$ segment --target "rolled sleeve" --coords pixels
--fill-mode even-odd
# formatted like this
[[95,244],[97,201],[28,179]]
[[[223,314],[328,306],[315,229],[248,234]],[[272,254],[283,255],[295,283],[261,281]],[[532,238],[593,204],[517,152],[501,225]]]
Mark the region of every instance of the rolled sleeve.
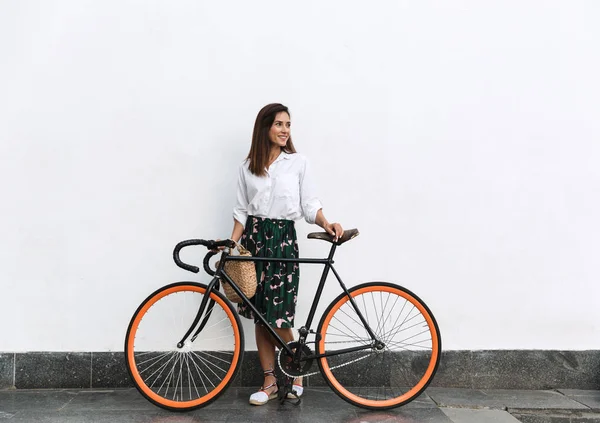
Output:
[[311,224],[315,224],[317,213],[322,207],[322,203],[317,196],[316,187],[310,165],[310,164],[305,157],[304,164],[300,177],[300,201],[303,215],[306,221]]
[[247,190],[245,176],[245,163],[242,163],[239,169],[239,171],[237,187],[236,204],[233,210],[233,218],[242,224],[242,226],[245,226],[248,214],[247,208],[248,208]]

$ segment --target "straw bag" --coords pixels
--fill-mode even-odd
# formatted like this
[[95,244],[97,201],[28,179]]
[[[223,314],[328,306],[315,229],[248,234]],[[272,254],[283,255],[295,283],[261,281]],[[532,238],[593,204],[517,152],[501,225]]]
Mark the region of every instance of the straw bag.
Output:
[[[252,298],[255,294],[257,286],[257,282],[255,264],[253,261],[226,261],[224,265],[224,269],[227,274],[237,285],[247,298]],[[226,280],[221,279],[223,290],[226,296],[231,302],[238,303],[242,303],[243,302],[242,298],[238,296],[230,285]],[[251,257],[251,253],[240,244],[236,243],[237,248],[240,256],[244,256]],[[215,266],[219,266],[219,262],[217,262]]]

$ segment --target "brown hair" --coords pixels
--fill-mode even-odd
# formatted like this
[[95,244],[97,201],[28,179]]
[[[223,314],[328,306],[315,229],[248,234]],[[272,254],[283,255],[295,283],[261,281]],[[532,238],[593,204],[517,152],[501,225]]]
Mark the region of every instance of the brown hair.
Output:
[[[290,116],[288,108],[281,104],[277,103],[273,103],[265,106],[260,110],[257,116],[254,127],[251,147],[247,158],[249,161],[249,169],[251,173],[257,176],[263,176],[266,174],[265,169],[269,159],[269,154],[271,146],[271,142],[269,138],[269,132],[277,114],[281,112],[285,112]],[[295,153],[296,151],[290,134],[285,146],[281,149],[286,153]]]

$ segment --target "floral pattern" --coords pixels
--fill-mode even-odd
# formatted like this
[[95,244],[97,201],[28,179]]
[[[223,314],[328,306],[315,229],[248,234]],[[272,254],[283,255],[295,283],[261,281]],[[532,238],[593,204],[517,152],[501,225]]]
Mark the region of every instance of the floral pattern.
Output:
[[[255,262],[258,282],[256,293],[252,300],[254,305],[272,327],[281,328],[292,328],[294,324],[295,310],[298,289],[299,275],[299,263],[263,262]],[[244,232],[240,242],[254,257],[293,258],[298,258],[298,245],[294,223],[290,220],[261,218],[254,216],[248,216]],[[240,315],[258,322],[251,309],[244,304],[238,304],[238,310]]]

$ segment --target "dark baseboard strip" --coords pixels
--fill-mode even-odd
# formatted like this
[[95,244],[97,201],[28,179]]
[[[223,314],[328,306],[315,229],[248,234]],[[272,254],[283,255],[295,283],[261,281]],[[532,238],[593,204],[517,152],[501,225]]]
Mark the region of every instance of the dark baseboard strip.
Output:
[[[516,350],[496,350],[474,351],[444,351],[436,377],[430,386],[481,389],[600,389],[600,351]],[[116,388],[133,386],[126,371],[123,352],[46,352],[0,353],[0,389]],[[258,363],[257,351],[246,351],[240,374],[234,382],[234,386],[260,386],[262,382],[262,372]],[[320,374],[308,378],[306,385],[311,386],[326,385]],[[316,362],[313,368],[317,369]]]

